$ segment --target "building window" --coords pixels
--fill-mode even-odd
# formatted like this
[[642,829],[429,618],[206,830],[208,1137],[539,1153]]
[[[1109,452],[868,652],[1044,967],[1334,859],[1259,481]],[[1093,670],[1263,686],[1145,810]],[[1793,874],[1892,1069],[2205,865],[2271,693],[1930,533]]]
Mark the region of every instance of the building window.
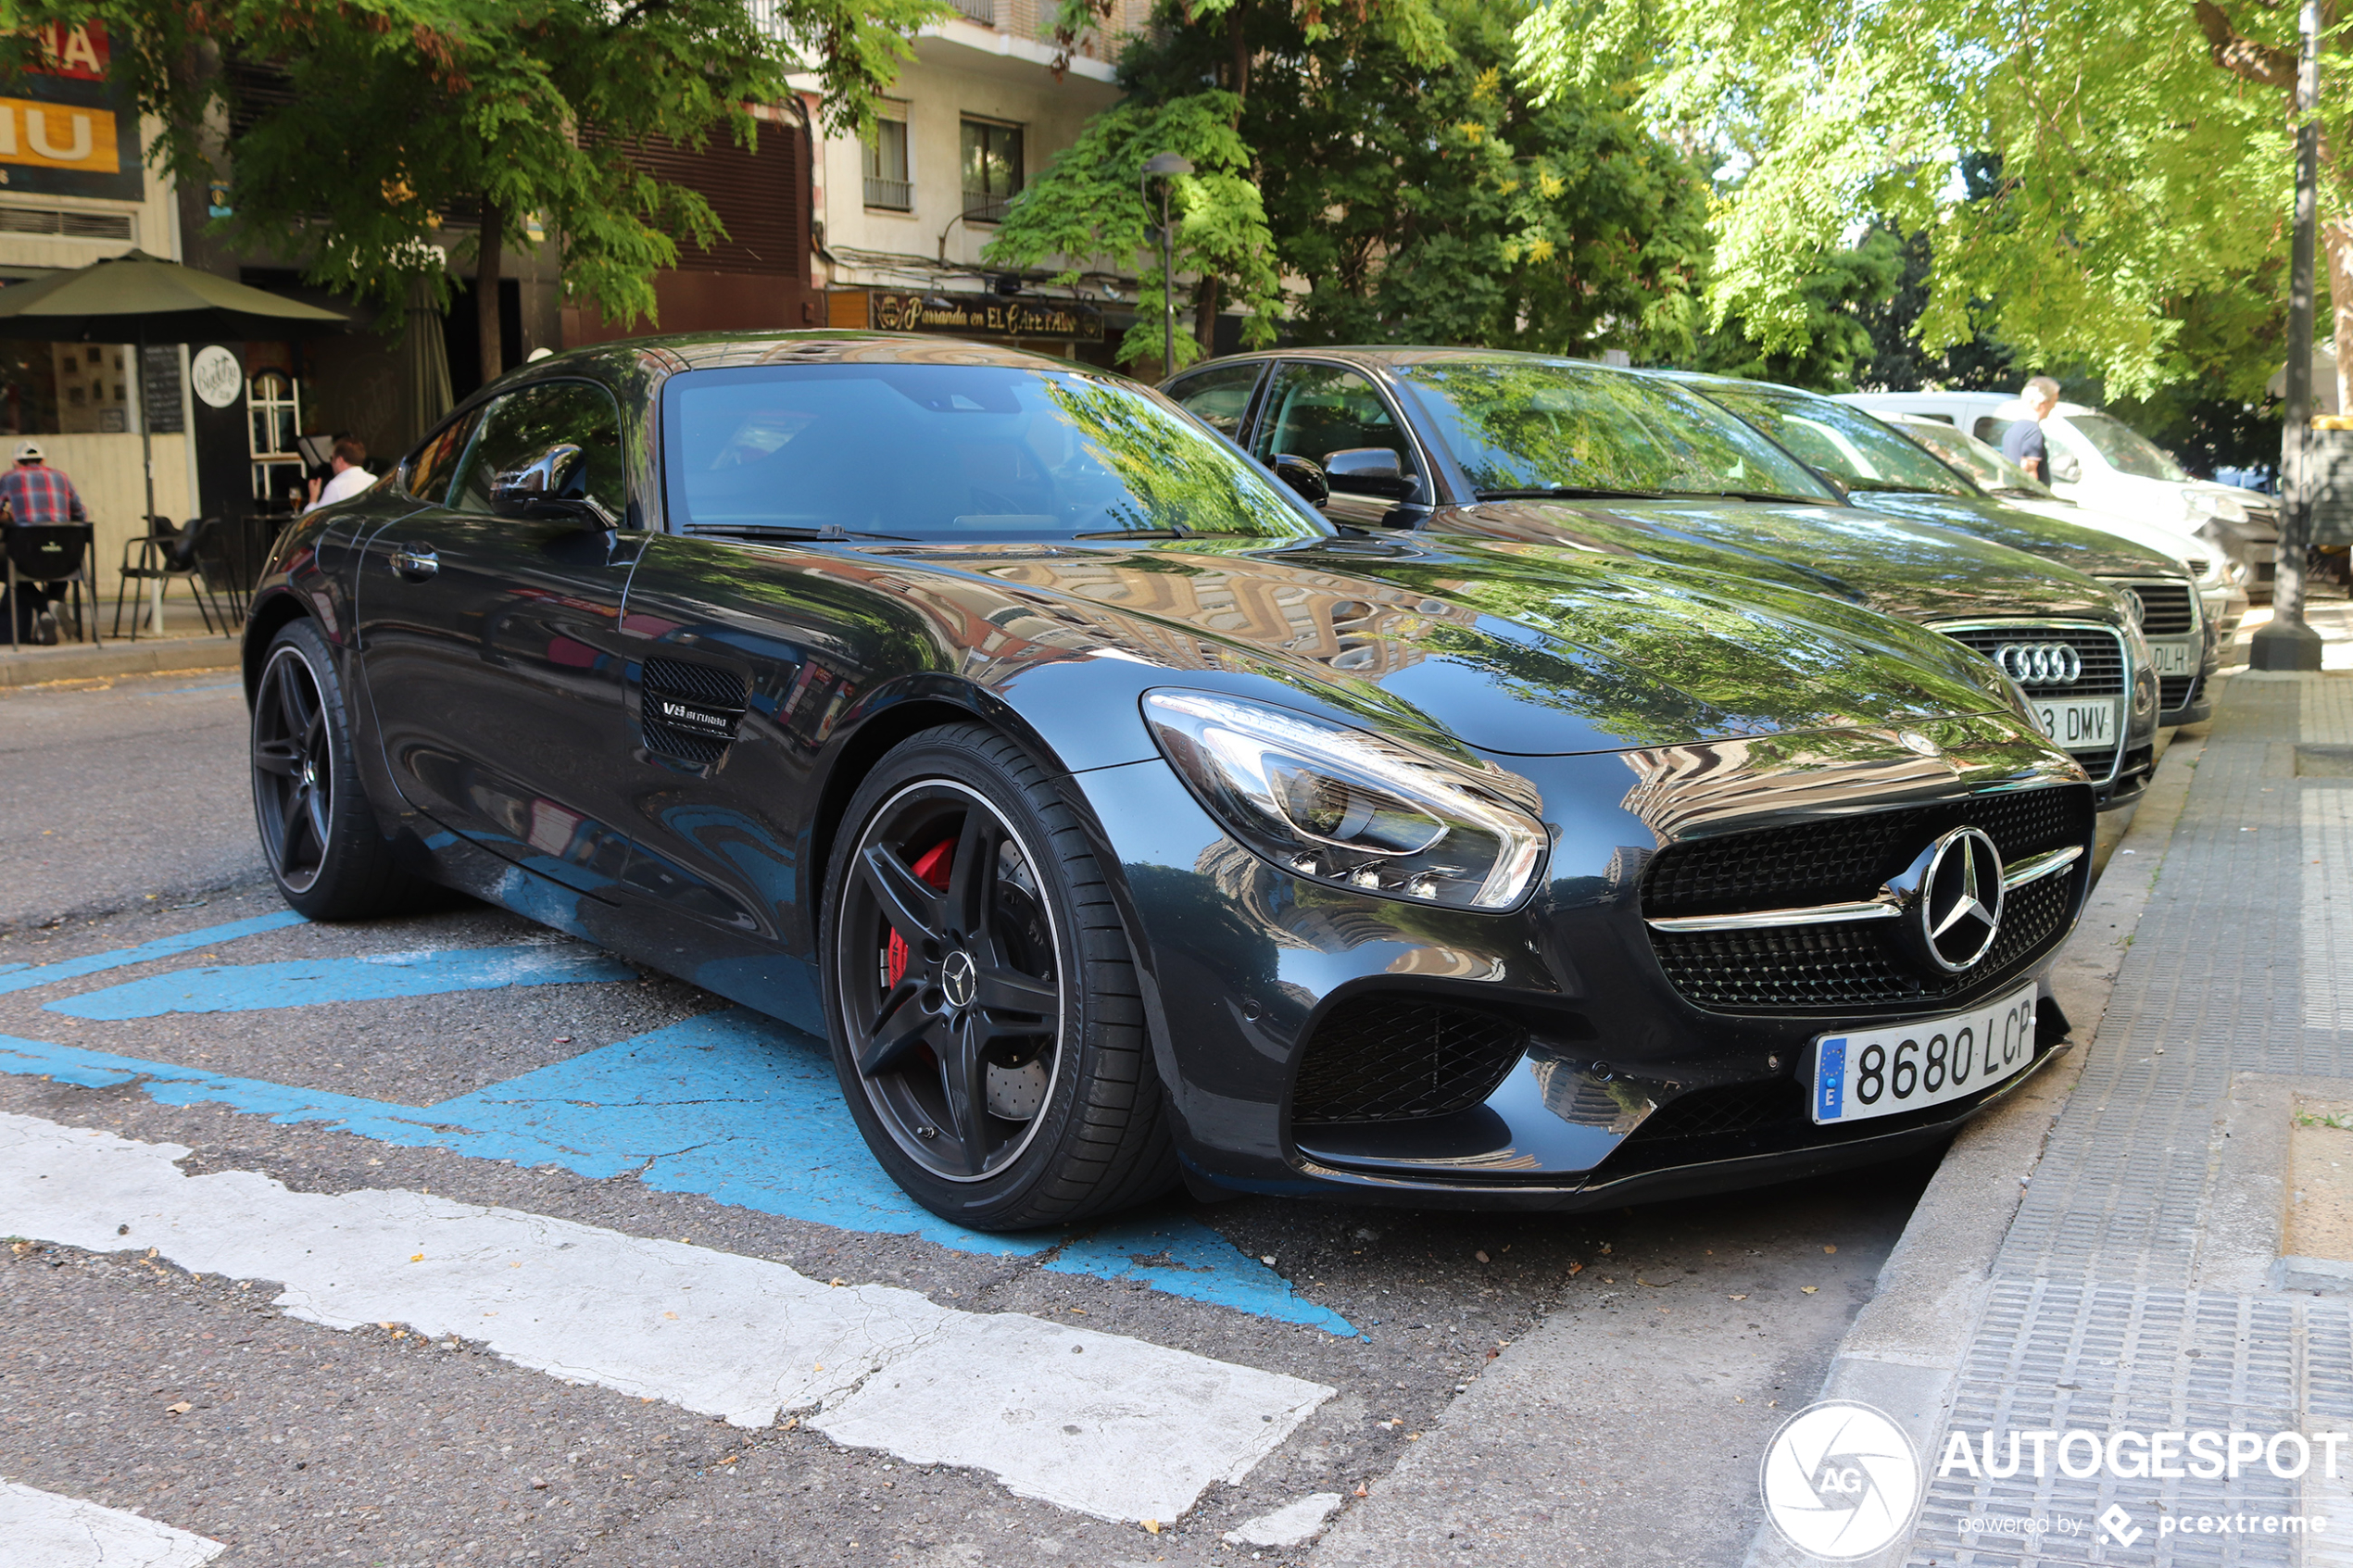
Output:
[[968,222],[995,223],[1002,220],[1009,201],[1022,190],[1024,164],[1022,131],[1020,127],[967,119],[962,124],[963,215]]
[[863,144],[863,200],[866,207],[902,212],[912,210],[912,188],[909,168],[908,132],[905,105],[884,101],[876,105],[877,119],[870,139]]
[[304,490],[307,470],[296,443],[300,421],[298,383],[283,370],[267,370],[252,376],[247,388],[253,497],[267,507],[290,497],[298,503]]

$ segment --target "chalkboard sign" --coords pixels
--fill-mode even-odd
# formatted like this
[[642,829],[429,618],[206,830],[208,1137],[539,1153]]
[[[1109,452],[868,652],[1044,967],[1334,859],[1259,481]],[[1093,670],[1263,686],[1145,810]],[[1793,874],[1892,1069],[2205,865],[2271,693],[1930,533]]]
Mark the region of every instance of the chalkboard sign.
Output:
[[150,345],[145,347],[141,379],[146,428],[153,433],[179,433],[184,430],[182,386],[179,367],[180,348],[174,345]]

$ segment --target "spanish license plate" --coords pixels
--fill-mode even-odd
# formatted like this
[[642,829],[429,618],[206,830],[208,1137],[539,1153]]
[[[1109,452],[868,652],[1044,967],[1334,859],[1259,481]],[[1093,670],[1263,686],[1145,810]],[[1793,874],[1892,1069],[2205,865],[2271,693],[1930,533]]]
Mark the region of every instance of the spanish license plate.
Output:
[[2193,672],[2193,648],[2186,643],[2150,642],[2149,646],[2152,656],[2152,667],[2158,675],[2185,675]]
[[2034,696],[2030,699],[2046,734],[2059,746],[2070,750],[2113,746],[2116,743],[2117,707],[2114,698],[2048,701]]
[[2027,1064],[2033,1055],[2037,986],[2031,983],[2007,997],[1969,1013],[1919,1022],[1890,1029],[1820,1036],[1816,1041],[1812,1116],[1816,1123],[1855,1122],[1923,1108],[1975,1093],[2001,1081]]

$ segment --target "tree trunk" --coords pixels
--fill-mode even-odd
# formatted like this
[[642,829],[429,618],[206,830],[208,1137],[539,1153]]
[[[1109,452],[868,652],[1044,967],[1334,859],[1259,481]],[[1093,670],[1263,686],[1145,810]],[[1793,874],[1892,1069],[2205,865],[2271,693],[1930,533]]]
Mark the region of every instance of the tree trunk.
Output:
[[1245,39],[1244,18],[1246,0],[1234,0],[1227,11],[1227,30],[1230,53],[1231,89],[1238,98],[1247,98],[1251,56]]
[[[2340,219],[2322,222],[2319,228],[2326,262],[2326,281],[2332,304],[2333,337],[2336,356],[2335,407],[2338,413],[2353,412],[2353,220]],[[2319,386],[2314,387],[2316,410],[2321,403]]]
[[1194,333],[1204,358],[1214,354],[1214,331],[1221,292],[1221,281],[1216,275],[1205,275],[1200,281],[1196,290]]
[[500,304],[503,214],[487,197],[481,205],[481,227],[477,258],[476,296],[481,378],[484,385],[497,378],[504,370]]

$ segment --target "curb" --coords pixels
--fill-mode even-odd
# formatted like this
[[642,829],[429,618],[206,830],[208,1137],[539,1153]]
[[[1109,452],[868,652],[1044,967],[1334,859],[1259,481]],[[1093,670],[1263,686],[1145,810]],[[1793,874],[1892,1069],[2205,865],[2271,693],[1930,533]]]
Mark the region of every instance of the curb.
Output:
[[[1881,1270],[1876,1292],[1841,1341],[1817,1399],[1864,1402],[1887,1413],[1926,1456],[1945,1421],[1956,1382],[1991,1290],[1991,1267],[2012,1224],[2053,1124],[2077,1083],[2111,997],[2121,962],[2156,884],[2202,755],[2203,738],[2179,740],[2169,750],[2180,765],[2159,769],[2051,973],[2052,991],[2071,1022],[2075,1048],[1956,1137]],[[1819,1562],[1786,1543],[1768,1521],[1760,1525],[1745,1558],[1746,1568],[1788,1568]],[[1912,1548],[1908,1536],[1862,1564],[1900,1562]]]
[[215,637],[177,637],[136,643],[111,643],[97,646],[73,646],[0,652],[0,688],[68,681],[131,675],[216,670],[235,667],[240,663],[240,646],[233,639]]

